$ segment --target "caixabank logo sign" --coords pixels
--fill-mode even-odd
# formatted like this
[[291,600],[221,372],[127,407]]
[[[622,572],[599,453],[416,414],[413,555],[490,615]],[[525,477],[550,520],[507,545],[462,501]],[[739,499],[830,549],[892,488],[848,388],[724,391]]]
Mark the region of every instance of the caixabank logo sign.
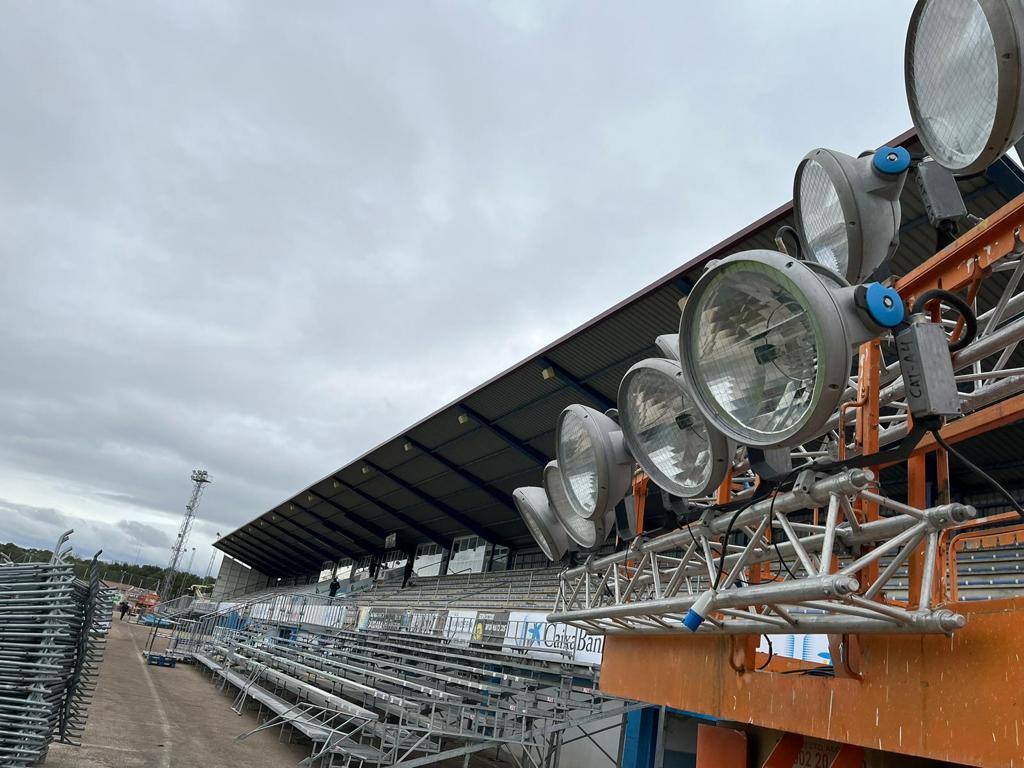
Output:
[[546,621],[545,614],[533,613],[513,613],[509,618],[509,633],[506,637],[506,645],[528,654],[534,651],[536,655],[549,658],[556,654],[584,663],[600,664],[603,649],[604,636],[591,634],[579,628],[559,623],[553,623]]

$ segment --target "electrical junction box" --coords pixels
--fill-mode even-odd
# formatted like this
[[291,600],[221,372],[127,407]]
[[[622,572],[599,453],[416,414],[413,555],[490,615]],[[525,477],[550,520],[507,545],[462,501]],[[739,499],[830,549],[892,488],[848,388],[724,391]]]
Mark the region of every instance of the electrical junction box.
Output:
[[921,314],[911,319],[910,325],[895,336],[908,407],[914,419],[930,417],[949,417],[961,414],[960,401],[946,334],[941,325],[927,320]]
[[957,183],[951,172],[933,160],[926,160],[916,166],[916,177],[930,225],[937,228],[943,221],[955,221],[967,215],[965,204]]

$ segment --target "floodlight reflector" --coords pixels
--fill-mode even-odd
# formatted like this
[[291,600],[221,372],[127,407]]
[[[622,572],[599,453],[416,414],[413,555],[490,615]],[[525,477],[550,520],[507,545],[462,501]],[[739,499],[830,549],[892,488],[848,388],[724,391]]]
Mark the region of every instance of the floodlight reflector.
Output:
[[[680,360],[685,381],[708,425],[740,443],[761,448],[797,445],[817,435],[838,405],[849,376],[853,345],[876,336],[883,322],[876,318],[871,328],[861,316],[855,304],[859,289],[844,284],[838,276],[820,274],[809,265],[773,251],[757,250],[737,254],[712,264],[696,284],[683,310],[680,327]],[[901,303],[884,322],[896,323],[903,317]],[[889,298],[890,289],[872,283]]]
[[560,414],[556,430],[556,453],[567,497],[576,514],[589,519],[603,517],[627,492],[631,478],[632,461],[626,452],[620,429],[612,419],[598,411],[582,405],[571,405]]
[[905,78],[909,107],[922,144],[935,160],[959,176],[981,172],[999,157],[1024,134],[1024,100],[1021,93],[1022,73],[1021,51],[1024,34],[1024,7],[1016,0],[921,0],[915,8],[909,25],[905,53]]
[[849,240],[846,221],[836,188],[823,166],[816,160],[808,160],[798,183],[798,193],[795,204],[802,213],[802,230],[809,252],[807,256],[844,277],[847,273],[849,254]]
[[559,561],[569,548],[566,532],[549,505],[547,496],[543,488],[535,487],[520,487],[513,492],[513,500],[523,520],[534,539],[547,558],[552,561]]
[[901,212],[899,198],[910,162],[910,154],[904,147],[886,147],[858,158],[827,149],[816,149],[809,153],[798,166],[794,181],[794,212],[805,260],[825,266],[849,282],[858,283],[870,278],[897,248]]
[[625,440],[634,458],[657,485],[672,495],[689,498],[705,495],[720,484],[730,466],[732,450],[728,440],[720,433],[708,427],[703,416],[686,388],[679,364],[672,360],[655,358],[639,362],[630,368],[621,381],[618,396],[620,422]]
[[543,473],[543,483],[550,507],[563,527],[570,540],[583,549],[593,549],[602,545],[614,527],[614,508],[610,514],[590,520],[577,514],[570,503],[564,487],[563,479],[556,460],[547,464]]

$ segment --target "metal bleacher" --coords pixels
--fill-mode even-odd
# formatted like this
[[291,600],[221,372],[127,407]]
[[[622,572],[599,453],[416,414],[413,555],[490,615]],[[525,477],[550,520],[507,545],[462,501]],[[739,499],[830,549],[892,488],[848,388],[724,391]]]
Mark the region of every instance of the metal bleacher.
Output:
[[350,599],[357,603],[378,606],[408,606],[444,608],[451,606],[490,608],[551,609],[558,589],[560,568],[543,568],[539,569],[459,574],[435,577],[414,577],[404,589],[398,581],[383,582],[367,590],[350,594]]
[[[304,765],[417,766],[487,750],[510,752],[518,763],[546,764],[559,751],[565,732],[612,718],[617,720],[640,704],[604,696],[598,691],[596,666],[575,661],[567,651],[527,650],[507,641],[508,618],[498,634],[474,634],[464,607],[473,606],[492,618],[497,609],[549,610],[558,588],[558,570],[550,568],[415,579],[403,589],[399,581],[385,580],[368,589],[331,598],[316,592],[315,585],[264,591],[217,605],[217,610],[177,622],[167,651],[208,671],[221,690],[232,692],[235,712],[256,711],[257,725],[237,738],[272,728],[311,745]],[[414,613],[421,622],[406,621]]]

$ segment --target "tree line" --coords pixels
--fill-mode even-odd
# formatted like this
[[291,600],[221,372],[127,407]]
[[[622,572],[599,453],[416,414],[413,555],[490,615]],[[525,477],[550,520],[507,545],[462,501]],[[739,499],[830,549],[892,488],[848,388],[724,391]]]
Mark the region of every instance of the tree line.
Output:
[[[157,590],[166,567],[150,564],[136,564],[120,561],[107,561],[100,559],[97,563],[101,580],[127,584],[149,590]],[[10,542],[0,544],[0,562],[4,555],[15,562],[47,562],[53,555],[52,551],[46,549],[26,548]],[[171,591],[173,596],[184,593],[193,584],[211,585],[215,581],[215,577],[203,578],[193,573],[178,573]],[[93,562],[90,558],[82,558],[71,554],[75,575],[86,579]]]

